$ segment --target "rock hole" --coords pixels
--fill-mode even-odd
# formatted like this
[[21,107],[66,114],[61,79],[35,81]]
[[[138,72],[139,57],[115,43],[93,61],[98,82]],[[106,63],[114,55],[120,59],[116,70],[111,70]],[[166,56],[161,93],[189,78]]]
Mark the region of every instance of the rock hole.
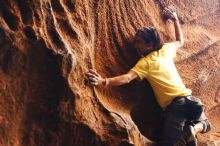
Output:
[[64,0],[64,2],[68,8],[70,10],[72,11],[70,12],[76,12],[75,2],[73,1],[68,0]]
[[64,10],[59,1],[51,1],[51,4],[54,11],[60,14],[60,13],[64,13]]
[[29,6],[28,1],[18,0],[17,0],[18,6],[20,10],[22,21],[23,23],[27,25],[27,24],[32,25],[33,23],[32,11]]
[[77,39],[78,37],[77,33],[73,30],[68,22],[63,20],[59,20],[59,24],[61,25],[63,31],[64,31],[70,36],[74,39]]
[[47,48],[43,40],[38,40],[35,44],[31,49],[29,53],[28,60],[28,74],[27,78],[28,90],[27,97],[28,95],[28,100],[26,104],[26,110],[23,123],[23,127],[25,127],[22,132],[22,146],[39,145],[53,145],[57,141],[56,136],[60,134],[59,127],[61,123],[63,123],[62,115],[60,113],[60,104],[65,101],[69,103],[71,99],[71,108],[75,109],[74,108],[75,103],[75,99],[74,95],[68,85],[67,81],[63,78],[62,73],[62,65],[63,57],[54,53],[51,49]]
[[57,47],[62,49],[63,47],[64,49],[64,45],[62,41],[61,40],[59,35],[55,29],[49,29],[48,32],[50,37],[52,41]]
[[25,35],[28,39],[35,40],[37,39],[36,35],[32,27],[28,26],[24,28],[23,31]]
[[5,2],[6,1],[1,1],[0,4],[0,11],[2,12],[2,16],[5,21],[10,29],[16,31],[14,30],[18,30],[19,20],[19,18],[13,14],[10,10],[10,9]]

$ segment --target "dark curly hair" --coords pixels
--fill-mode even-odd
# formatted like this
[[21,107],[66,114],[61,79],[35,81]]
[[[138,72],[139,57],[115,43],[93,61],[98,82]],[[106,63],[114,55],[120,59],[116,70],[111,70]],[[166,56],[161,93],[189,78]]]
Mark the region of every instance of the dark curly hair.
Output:
[[144,27],[140,29],[138,29],[136,33],[142,37],[146,43],[152,43],[153,45],[153,50],[157,50],[161,49],[164,43],[159,33],[156,29],[155,27],[150,26],[148,27]]

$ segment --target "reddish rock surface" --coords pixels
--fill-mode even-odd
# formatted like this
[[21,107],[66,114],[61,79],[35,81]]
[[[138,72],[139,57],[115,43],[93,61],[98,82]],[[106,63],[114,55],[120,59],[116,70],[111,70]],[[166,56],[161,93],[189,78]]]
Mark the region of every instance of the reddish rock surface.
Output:
[[113,146],[124,146],[133,145],[138,146],[151,145],[152,141],[157,141],[160,130],[160,120],[159,109],[147,80],[142,82],[132,81],[130,84],[118,87],[105,88],[93,87],[89,85],[85,74],[89,68],[95,68],[104,77],[119,75],[128,71],[138,60],[132,42],[136,30],[144,26],[152,25],[159,29],[165,41],[174,41],[174,30],[172,22],[163,20],[160,11],[167,5],[174,5],[177,10],[185,36],[185,45],[177,51],[176,65],[186,85],[193,90],[193,94],[204,102],[206,107],[205,111],[212,123],[212,129],[209,133],[198,136],[200,146],[207,146],[220,145],[220,44],[220,0],[184,1],[164,0],[81,0],[30,0],[26,1],[0,0],[0,138],[0,146],[102,146],[106,145]]

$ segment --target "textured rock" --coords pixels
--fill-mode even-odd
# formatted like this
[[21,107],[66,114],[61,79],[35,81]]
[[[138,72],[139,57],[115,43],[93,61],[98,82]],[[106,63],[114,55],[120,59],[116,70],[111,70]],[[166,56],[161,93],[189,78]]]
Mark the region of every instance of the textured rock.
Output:
[[160,120],[159,109],[147,80],[142,82],[133,81],[128,85],[118,87],[106,88],[93,87],[89,85],[85,74],[92,66],[103,76],[109,77],[125,73],[136,63],[138,59],[132,44],[132,40],[136,30],[146,25],[153,25],[159,29],[165,41],[174,41],[174,29],[171,21],[164,22],[159,11],[165,6],[171,4],[175,6],[180,18],[185,37],[185,45],[178,50],[176,63],[180,73],[188,88],[192,88],[194,95],[202,99],[206,106],[206,112],[212,123],[213,127],[212,131],[199,137],[200,145],[218,145],[220,137],[219,115],[220,111],[220,71],[220,32],[219,28],[220,22],[220,13],[219,0],[190,1],[158,0],[120,0],[84,0],[80,1],[58,0],[36,0],[18,1],[0,0],[0,109],[0,145],[6,146],[10,145],[23,146],[73,146],[126,145],[151,145],[153,141],[157,141],[160,131]]

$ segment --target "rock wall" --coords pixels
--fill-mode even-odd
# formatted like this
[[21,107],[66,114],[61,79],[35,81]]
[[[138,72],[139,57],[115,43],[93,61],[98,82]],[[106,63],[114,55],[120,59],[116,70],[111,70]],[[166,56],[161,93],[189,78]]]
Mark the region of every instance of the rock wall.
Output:
[[147,81],[133,81],[129,84],[118,87],[104,88],[90,86],[85,74],[89,68],[95,68],[104,77],[119,75],[128,71],[138,60],[132,41],[136,30],[144,26],[153,25],[160,31],[165,41],[174,41],[174,30],[172,22],[163,20],[160,11],[167,5],[174,5],[178,13],[184,33],[185,41],[184,47],[180,48],[177,53],[176,63],[179,71],[186,85],[193,90],[193,94],[201,99],[206,105],[206,113],[212,122],[213,128],[211,132],[199,136],[200,145],[219,145],[220,133],[219,117],[220,111],[220,52],[220,18],[220,0],[185,1],[163,0],[80,0],[25,0],[0,0],[0,109],[0,145],[5,146],[99,146],[124,146],[133,145],[138,146],[153,145],[158,139],[161,128],[159,109],[151,89]]

